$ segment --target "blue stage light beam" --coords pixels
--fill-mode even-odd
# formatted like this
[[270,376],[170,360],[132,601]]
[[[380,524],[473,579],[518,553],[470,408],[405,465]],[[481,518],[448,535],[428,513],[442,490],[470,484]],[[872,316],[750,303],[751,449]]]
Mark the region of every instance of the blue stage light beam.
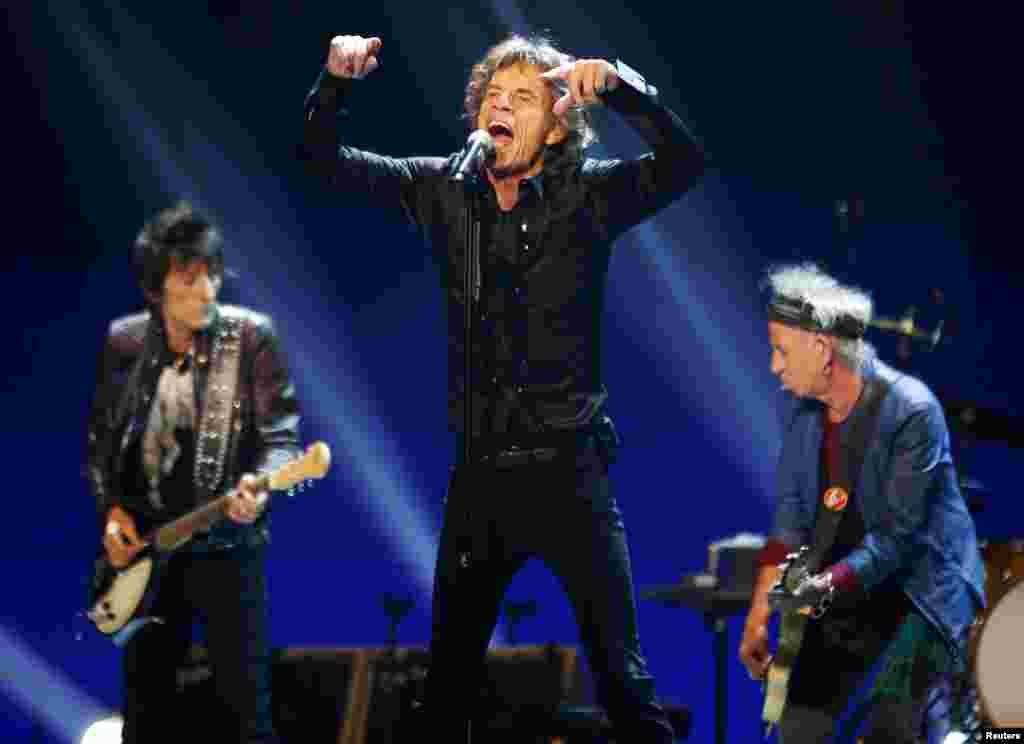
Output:
[[[705,423],[720,440],[729,444],[728,455],[745,473],[750,484],[763,501],[770,502],[774,495],[774,458],[757,455],[776,452],[780,438],[777,419],[770,407],[777,390],[762,372],[767,365],[767,341],[762,337],[755,337],[750,331],[764,329],[764,319],[749,312],[748,303],[734,301],[749,293],[749,288],[724,274],[715,282],[693,271],[693,267],[680,266],[680,255],[674,251],[663,220],[656,220],[637,229],[631,239],[639,243],[660,279],[667,287],[679,314],[677,325],[654,323],[650,325],[650,340],[662,339],[658,352],[672,371],[671,378],[679,394],[701,409]],[[724,236],[705,233],[692,223],[702,218],[692,212],[671,218],[673,234],[687,234],[688,253],[710,255],[728,241]],[[702,347],[700,357],[714,374],[714,380],[701,380],[694,368],[697,358],[692,352],[695,343]],[[630,288],[616,292],[630,293]]]
[[490,5],[493,13],[505,27],[511,33],[527,36],[533,32],[531,26],[526,16],[516,2],[511,2],[507,0],[490,0]]
[[0,625],[0,658],[4,659],[0,673],[0,690],[14,702],[61,740],[76,744],[91,724],[112,715],[110,709],[90,697],[60,671],[5,628]]
[[[416,504],[420,501],[413,478],[405,471],[395,439],[372,410],[373,393],[346,364],[353,357],[339,322],[338,298],[332,297],[323,280],[301,263],[301,256],[316,254],[308,245],[303,252],[298,226],[283,230],[281,220],[262,219],[262,214],[290,215],[287,196],[276,190],[277,177],[254,164],[232,163],[220,147],[204,140],[195,129],[188,129],[183,148],[172,148],[166,129],[147,113],[147,105],[117,66],[110,50],[105,47],[83,8],[72,2],[51,3],[51,10],[103,99],[120,121],[118,142],[133,140],[139,152],[153,167],[153,179],[169,200],[188,195],[200,207],[208,204],[203,194],[222,194],[212,210],[223,218],[229,239],[245,245],[246,283],[241,292],[258,307],[272,315],[285,338],[304,340],[287,346],[297,382],[321,408],[332,413],[322,421],[340,455],[356,475],[362,497],[359,505],[374,517],[376,525],[428,597],[432,587],[436,536]],[[115,8],[114,19],[122,43],[118,53],[125,59],[147,59],[146,78],[161,80],[189,103],[190,115],[210,123],[217,132],[236,132],[233,142],[245,142],[249,137],[200,85],[167,60],[155,39],[127,13]],[[333,318],[330,339],[309,332],[321,326],[320,318]],[[292,302],[297,286],[304,288],[302,302]],[[252,210],[253,203],[263,204],[262,210]],[[191,174],[205,174],[203,181]]]

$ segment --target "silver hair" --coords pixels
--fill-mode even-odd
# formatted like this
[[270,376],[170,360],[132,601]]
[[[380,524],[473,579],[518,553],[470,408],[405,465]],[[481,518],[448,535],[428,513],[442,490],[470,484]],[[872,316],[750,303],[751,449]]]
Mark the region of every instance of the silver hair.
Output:
[[[826,332],[836,324],[837,319],[845,316],[852,317],[867,327],[871,320],[873,311],[873,303],[868,293],[858,288],[842,285],[837,280],[823,272],[813,263],[775,267],[769,273],[765,281],[774,295],[796,302],[805,303],[811,307],[814,319]],[[875,353],[873,347],[861,338],[836,337],[835,351],[840,361],[854,371],[860,370],[866,360]]]

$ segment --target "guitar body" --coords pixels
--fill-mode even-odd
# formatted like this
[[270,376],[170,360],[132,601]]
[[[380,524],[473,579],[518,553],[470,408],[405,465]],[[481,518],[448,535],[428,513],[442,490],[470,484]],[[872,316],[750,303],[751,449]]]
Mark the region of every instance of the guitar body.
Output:
[[780,631],[778,647],[773,657],[765,678],[765,697],[762,718],[769,728],[776,726],[781,720],[786,703],[790,678],[798,655],[809,616],[798,611],[784,612],[780,619]]
[[87,614],[100,633],[111,638],[115,645],[123,646],[145,625],[163,620],[149,615],[158,590],[160,576],[165,561],[148,547],[127,566],[116,570],[105,557],[98,560],[91,606]]
[[[765,699],[761,719],[766,724],[766,737],[781,720],[787,700],[789,683],[802,643],[806,626],[810,616],[809,608],[781,612],[778,645],[767,670],[764,687]],[[804,546],[798,552],[787,557],[781,576],[772,588],[769,593],[792,593],[809,571],[807,563],[810,557],[809,547]]]
[[[127,565],[119,569],[114,567],[105,554],[96,561],[90,605],[86,615],[100,633],[110,638],[118,647],[126,644],[138,630],[150,623],[162,623],[163,619],[149,615],[158,592],[160,579],[167,561],[176,550],[188,543],[197,531],[209,528],[225,516],[228,500],[227,494],[159,528],[144,539],[144,546]],[[259,477],[257,490],[275,491],[288,489],[304,481],[323,478],[330,466],[330,450],[322,441],[310,446],[303,455],[271,472]]]

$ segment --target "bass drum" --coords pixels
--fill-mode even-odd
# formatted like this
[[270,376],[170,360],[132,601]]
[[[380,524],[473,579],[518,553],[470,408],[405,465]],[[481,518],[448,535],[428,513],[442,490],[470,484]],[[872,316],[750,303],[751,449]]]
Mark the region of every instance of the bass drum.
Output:
[[1024,643],[1021,638],[1024,627],[1024,580],[1019,580],[1009,586],[995,605],[991,606],[984,619],[978,626],[971,654],[972,675],[984,721],[999,727],[1024,727],[1024,694],[1021,690],[1021,678],[1024,667]]

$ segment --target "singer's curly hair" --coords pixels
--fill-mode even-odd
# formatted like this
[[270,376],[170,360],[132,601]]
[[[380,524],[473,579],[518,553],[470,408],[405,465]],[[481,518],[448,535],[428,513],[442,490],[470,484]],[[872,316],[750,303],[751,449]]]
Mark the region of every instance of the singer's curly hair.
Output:
[[161,211],[145,224],[135,240],[132,251],[132,264],[137,281],[148,298],[156,298],[162,295],[164,281],[171,268],[172,260],[184,265],[196,259],[205,260],[209,266],[210,273],[223,276],[224,270],[223,240],[220,231],[209,218],[202,214],[186,201],[181,201],[174,206]]
[[[489,49],[483,58],[473,66],[465,91],[464,106],[466,119],[470,129],[475,129],[477,120],[488,85],[497,71],[514,64],[526,64],[539,67],[543,72],[574,61],[574,57],[557,49],[549,38],[539,35],[524,36],[513,35],[504,41]],[[583,150],[597,139],[589,113],[585,107],[572,106],[562,118],[568,129],[568,136],[560,143],[545,146],[544,160],[549,166],[556,162],[574,163],[581,159]],[[561,80],[548,81],[556,101],[568,92],[567,82]]]

